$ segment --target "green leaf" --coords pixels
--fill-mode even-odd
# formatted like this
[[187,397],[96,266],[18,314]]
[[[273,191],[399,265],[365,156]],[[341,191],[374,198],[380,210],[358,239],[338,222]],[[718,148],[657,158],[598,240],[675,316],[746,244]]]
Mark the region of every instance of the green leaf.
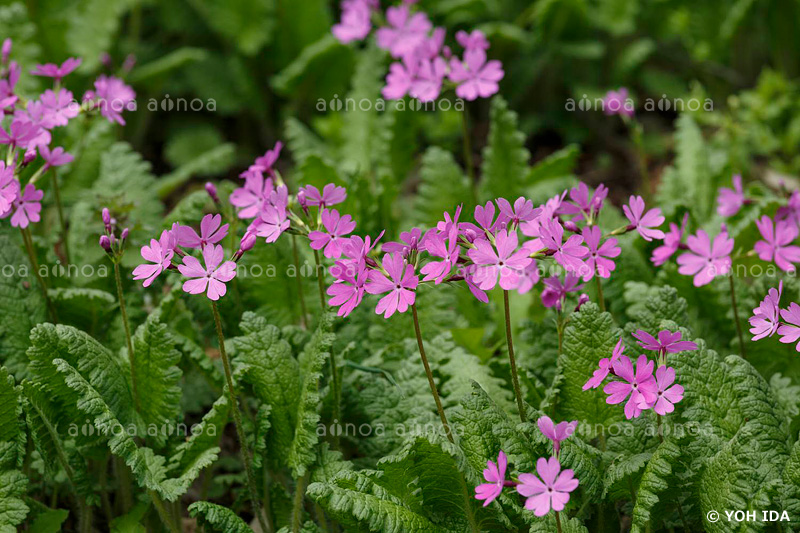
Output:
[[155,78],[159,78],[171,73],[187,64],[205,59],[207,54],[204,49],[186,46],[176,49],[152,61],[137,67],[129,74],[127,81],[134,84],[150,81]]
[[482,179],[480,186],[480,198],[485,201],[499,197],[515,198],[522,193],[522,185],[528,172],[528,163],[530,155],[525,146],[525,135],[517,129],[517,113],[509,109],[505,100],[498,95],[492,98],[490,114],[490,126],[488,143],[483,152]]
[[111,523],[111,533],[145,533],[147,528],[141,523],[150,506],[149,502],[139,502],[127,513],[121,516],[115,517]]
[[113,41],[118,31],[122,16],[128,9],[136,4],[138,0],[81,0],[72,7],[72,16],[68,18],[68,27],[65,37],[69,53],[83,59],[82,70],[86,72],[93,71],[99,66],[101,54],[111,49]]
[[14,379],[5,367],[0,367],[0,533],[14,533],[27,516],[29,509],[22,499],[27,490],[28,481],[26,476],[17,469],[22,465],[24,450],[24,435],[21,431],[19,418],[21,413],[21,409],[19,388],[15,386]]
[[414,221],[427,227],[432,227],[442,218],[445,211],[451,212],[460,204],[473,196],[468,180],[450,152],[435,146],[427,149],[422,159],[422,166],[420,172],[420,184],[416,195],[414,199],[413,216]]
[[529,169],[525,178],[525,185],[530,186],[548,180],[559,178],[573,174],[580,154],[580,149],[578,145],[571,144],[551,154],[534,165]]
[[198,524],[207,530],[217,533],[252,533],[252,529],[239,517],[229,508],[208,502],[204,501],[194,503],[188,507],[189,515],[198,520]]
[[220,169],[227,169],[233,163],[235,152],[235,145],[231,143],[223,143],[203,153],[194,159],[184,164],[172,172],[161,177],[158,181],[157,191],[159,198],[163,199],[179,188],[192,178],[196,176],[206,176],[218,173]]
[[17,533],[17,525],[21,525],[28,513],[29,509],[22,499],[22,497],[27,490],[28,481],[25,475],[21,472],[17,470],[10,470],[0,469],[0,533]]
[[80,329],[92,331],[102,324],[109,315],[117,309],[117,301],[115,296],[108,292],[97,289],[68,287],[70,288],[62,288],[48,289],[48,296],[56,307],[59,320],[64,323],[76,326]]
[[[633,532],[644,531],[656,521],[654,515],[657,505],[662,515],[667,504],[675,501],[680,505],[681,487],[682,481],[680,474],[687,469],[687,465],[683,463],[687,449],[681,440],[685,440],[686,434],[677,439],[668,439],[661,443],[647,463],[638,486],[633,514]],[[670,506],[674,508],[677,504],[671,503]]]
[[69,515],[69,511],[61,509],[51,509],[37,515],[29,529],[30,533],[59,533],[62,529],[62,525]]

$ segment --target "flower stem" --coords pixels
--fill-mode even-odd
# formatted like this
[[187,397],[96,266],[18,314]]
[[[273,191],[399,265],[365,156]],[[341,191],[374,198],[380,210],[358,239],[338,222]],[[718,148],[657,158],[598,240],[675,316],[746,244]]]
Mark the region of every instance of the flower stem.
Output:
[[605,312],[606,310],[603,293],[601,280],[599,276],[595,273],[595,279],[597,294],[598,302],[601,312]]
[[633,119],[630,123],[632,138],[636,151],[637,161],[643,188],[644,195],[648,200],[652,198],[654,193],[652,184],[647,167],[647,157],[643,142],[643,126],[637,121]]
[[733,276],[732,273],[729,277],[729,281],[731,300],[737,331],[739,343],[740,343],[740,353],[742,358],[746,359],[745,345],[740,321],[739,316],[734,286]]
[[325,298],[325,294],[326,290],[325,283],[322,272],[320,272],[321,264],[318,250],[314,250],[315,264],[316,268],[315,268],[317,277],[319,292],[321,307],[324,311],[326,305]]
[[292,514],[292,533],[298,533],[301,531],[302,521],[302,513],[306,482],[306,476],[302,476],[297,481],[295,492]]
[[29,228],[21,229],[22,238],[33,270],[41,289],[47,307],[54,323],[58,323],[58,317],[54,306],[49,297],[46,284],[39,271],[40,270],[38,261],[35,252],[32,239]]
[[67,229],[60,194],[58,183],[58,179],[55,172],[51,173],[54,196],[55,201],[58,213],[61,230],[61,237],[64,248],[64,255],[68,266],[70,263],[70,256],[67,238]]
[[[333,400],[333,417],[337,425],[340,419],[340,386],[338,374],[338,366],[334,350],[330,350],[330,365],[331,381]],[[326,312],[325,294],[326,290],[323,275],[321,271],[321,263],[318,250],[314,250],[315,264],[319,290],[322,313]],[[334,426],[334,439],[333,441],[335,448],[338,448],[338,433]]]
[[477,203],[477,192],[476,190],[477,184],[475,180],[471,145],[468,118],[466,108],[464,108],[461,113],[462,117],[462,131],[463,151],[464,163],[466,167],[474,202]]
[[659,440],[662,444],[664,440],[663,438],[662,419],[662,418],[661,414],[657,414],[657,431],[659,439]]
[[291,242],[292,240],[292,245],[293,259],[295,267],[295,274],[297,282],[297,289],[301,312],[301,323],[305,329],[307,326],[307,313],[300,273],[299,256],[296,241],[296,236],[292,235]]
[[136,376],[135,353],[133,348],[129,322],[126,307],[123,291],[119,266],[118,261],[113,261],[114,270],[118,300],[123,322],[126,339],[134,399],[137,412],[141,410],[141,406],[139,396]]
[[559,512],[557,511],[555,511],[555,515],[557,530],[558,533],[562,533],[562,529]]
[[432,374],[424,348],[423,342],[420,330],[416,304],[412,304],[411,308],[416,337],[419,351],[436,405],[437,409],[439,415],[447,437],[452,443],[454,441],[452,434],[444,412],[438,392]]
[[524,404],[519,383],[513,345],[508,290],[503,290],[506,333],[507,345],[512,377],[512,381],[514,389],[520,417],[522,422],[526,422],[526,416]]
[[254,514],[257,518],[262,531],[268,531],[264,517],[261,511],[255,476],[247,443],[237,397],[233,386],[231,366],[225,348],[220,315],[215,300],[211,302],[219,344],[220,353],[225,373],[229,399],[240,446],[240,451],[243,461],[247,478],[247,483]]
[[160,498],[154,490],[148,490],[148,493],[162,521],[172,533],[180,533],[179,529],[176,526],[175,522],[172,520]]

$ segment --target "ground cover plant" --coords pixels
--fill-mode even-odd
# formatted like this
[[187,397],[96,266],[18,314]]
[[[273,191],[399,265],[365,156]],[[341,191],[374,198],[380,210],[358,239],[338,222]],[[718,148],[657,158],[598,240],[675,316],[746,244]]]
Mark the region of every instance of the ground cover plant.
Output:
[[319,2],[99,3],[87,0],[71,6],[10,3],[0,7],[0,154],[0,531],[542,532],[790,532],[800,530],[800,221],[798,65],[792,3],[713,2],[709,4],[584,2]]

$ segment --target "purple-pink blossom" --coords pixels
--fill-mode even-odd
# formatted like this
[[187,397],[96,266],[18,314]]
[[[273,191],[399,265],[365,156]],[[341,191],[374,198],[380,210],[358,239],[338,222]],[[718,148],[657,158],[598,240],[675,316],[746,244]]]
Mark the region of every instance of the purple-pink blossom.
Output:
[[783,284],[780,280],[778,288],[770,288],[764,299],[760,302],[759,306],[753,309],[753,314],[748,320],[751,326],[750,332],[754,335],[752,340],[756,341],[766,337],[771,337],[778,329],[780,325],[780,301],[782,293]]
[[26,148],[39,134],[39,129],[36,125],[29,121],[15,117],[11,122],[9,126],[8,132],[0,126],[0,144],[10,145],[13,147],[19,147]]
[[18,196],[20,189],[20,183],[14,178],[14,164],[6,166],[5,161],[0,161],[0,216],[10,211],[14,201]]
[[222,216],[219,214],[214,215],[208,214],[203,217],[200,226],[200,234],[193,228],[189,226],[179,225],[173,231],[178,246],[200,249],[204,248],[210,244],[215,244],[223,240],[227,234],[229,226],[227,223],[222,225]]
[[144,280],[143,286],[148,287],[163,270],[169,268],[176,244],[174,235],[168,230],[163,230],[159,240],[151,239],[149,247],[146,245],[141,248],[141,257],[150,263],[138,265],[133,271],[133,280]]
[[483,506],[486,507],[499,496],[506,485],[505,477],[507,466],[507,457],[501,449],[498,455],[497,463],[490,460],[487,461],[487,467],[483,472],[484,479],[488,482],[475,487],[475,498],[484,501]]
[[774,261],[777,266],[784,271],[791,272],[796,268],[794,264],[800,262],[800,247],[791,244],[797,237],[800,231],[794,222],[786,219],[775,222],[769,217],[765,215],[755,222],[763,239],[755,243],[754,249],[762,261]]
[[658,352],[660,356],[669,353],[678,353],[684,351],[696,351],[698,347],[696,343],[689,341],[681,340],[683,334],[679,331],[671,332],[668,330],[662,330],[658,332],[658,338],[657,338],[643,330],[637,330],[632,336],[637,339],[639,345],[644,349]]
[[579,221],[585,218],[593,218],[597,216],[602,208],[605,200],[608,194],[608,188],[601,183],[590,197],[590,189],[585,183],[581,182],[575,187],[569,190],[569,195],[570,201],[565,202],[561,202],[556,211],[558,215],[574,215],[573,221]]
[[342,10],[341,21],[332,27],[332,32],[336,39],[345,44],[355,41],[359,41],[365,39],[372,28],[371,19],[371,10],[370,6],[366,0],[344,0],[341,5]]
[[414,53],[417,48],[425,42],[433,26],[426,14],[422,12],[412,13],[408,4],[389,7],[386,11],[386,19],[388,26],[379,28],[376,32],[377,43],[380,48],[388,50],[393,57],[398,58],[404,57]]
[[516,491],[526,498],[525,508],[534,511],[535,516],[542,517],[549,513],[551,509],[557,512],[563,510],[570,498],[570,493],[578,487],[579,481],[575,479],[573,470],[569,469],[561,470],[561,466],[557,458],[552,457],[548,459],[538,458],[536,467],[539,477],[529,473],[523,473],[519,475],[519,484]]
[[338,204],[344,202],[347,196],[345,188],[331,183],[324,185],[322,193],[313,185],[308,185],[300,189],[304,195],[306,204],[312,206],[319,206],[320,209]]
[[586,258],[586,263],[588,267],[586,275],[582,279],[588,282],[595,274],[602,278],[610,278],[610,272],[615,271],[615,263],[612,259],[618,257],[621,253],[621,248],[617,246],[617,239],[612,237],[607,239],[599,245],[602,233],[598,226],[585,226],[582,234],[584,242],[588,247],[589,252]]
[[694,275],[693,285],[699,287],[708,284],[717,276],[726,275],[730,270],[732,262],[730,256],[735,242],[724,231],[715,237],[713,244],[707,232],[701,229],[694,235],[690,235],[687,240],[689,251],[680,255],[677,260],[679,267],[678,271],[681,275]]
[[534,208],[532,201],[521,196],[517,198],[512,206],[509,201],[504,198],[499,198],[496,200],[500,213],[507,225],[516,228],[520,223],[530,221],[537,217],[541,212],[541,208]]
[[40,99],[43,109],[43,116],[42,125],[46,128],[50,129],[57,126],[66,126],[70,119],[74,118],[80,113],[80,106],[73,99],[73,94],[69,91],[62,88],[57,93],[48,89],[41,95]]
[[232,205],[238,208],[238,218],[251,219],[257,216],[263,205],[269,198],[273,190],[273,182],[271,178],[265,178],[261,172],[254,172],[247,175],[244,186],[236,189],[230,195],[229,200]]
[[74,160],[73,156],[65,151],[63,147],[56,147],[51,150],[46,144],[39,147],[39,152],[45,162],[45,169],[61,166],[70,163]]
[[606,403],[613,405],[618,404],[628,399],[624,409],[626,419],[636,418],[641,415],[642,406],[651,405],[657,398],[657,385],[653,376],[654,362],[648,360],[645,355],[640,355],[637,361],[635,371],[633,364],[627,356],[622,355],[612,366],[615,374],[623,381],[613,381],[606,384],[603,390],[608,396]]
[[505,230],[501,230],[496,234],[494,247],[488,240],[480,239],[474,242],[474,248],[469,249],[468,256],[476,266],[473,278],[477,286],[482,290],[491,290],[499,282],[500,287],[505,290],[511,290],[517,288],[522,272],[531,260],[525,249],[517,250],[518,240],[516,232],[509,233]]
[[421,228],[413,228],[409,231],[400,232],[400,242],[388,242],[382,245],[382,251],[387,252],[399,252],[407,257],[409,253],[424,249],[423,248],[422,244],[423,238],[423,234]]
[[332,297],[328,302],[330,306],[338,307],[337,316],[345,317],[349,315],[355,307],[361,303],[365,290],[365,286],[368,279],[368,271],[365,265],[352,262],[347,263],[340,261],[336,261],[334,265],[330,269],[330,273],[337,279],[327,290],[327,294]]
[[[786,323],[780,325],[777,331],[780,338],[780,342],[786,344],[794,343],[800,339],[800,307],[797,303],[791,302],[787,309],[780,310],[781,316]],[[796,346],[796,350],[800,353],[800,341]]]
[[565,421],[555,424],[551,418],[547,416],[542,416],[537,421],[537,425],[542,434],[547,438],[552,441],[554,449],[554,455],[557,457],[560,451],[560,443],[570,437],[574,432],[578,424],[577,420],[570,422]]
[[724,188],[720,188],[717,200],[718,206],[717,211],[721,216],[726,217],[734,216],[746,202],[745,196],[743,191],[741,175],[736,174],[732,178],[734,189]]
[[371,270],[366,288],[367,292],[374,295],[389,293],[379,301],[376,309],[376,314],[384,314],[384,318],[389,318],[396,312],[404,313],[415,301],[415,293],[419,280],[414,271],[414,266],[406,263],[401,253],[384,254],[383,263],[383,268],[387,275],[382,274],[379,270]]
[[545,287],[541,294],[541,299],[544,306],[548,308],[555,307],[558,311],[562,310],[564,301],[568,293],[580,291],[583,287],[583,284],[579,284],[582,279],[578,276],[573,274],[567,273],[563,284],[557,275],[542,280]]
[[625,348],[622,337],[620,338],[614,348],[610,358],[601,358],[597,369],[593,372],[593,376],[582,386],[583,391],[599,387],[609,374],[613,367],[613,365],[623,354]]
[[[25,187],[22,193],[17,196],[12,205],[13,213],[11,217],[11,225],[15,227],[26,228],[31,223],[39,222],[40,218],[41,205],[41,201],[43,197],[43,191],[36,189],[33,184],[28,183]],[[2,216],[5,217],[12,211],[6,211]]]
[[462,30],[456,33],[456,40],[465,50],[478,49],[487,50],[490,46],[488,41],[483,32],[479,30],[473,30],[470,34]]
[[210,300],[215,301],[226,294],[227,288],[225,283],[231,281],[236,276],[236,263],[232,261],[224,261],[224,248],[220,245],[211,244],[203,248],[202,253],[205,266],[201,265],[200,261],[195,257],[188,255],[183,258],[183,264],[177,266],[180,273],[190,279],[184,282],[182,287],[185,292],[192,294],[200,294],[204,292]]
[[663,244],[654,249],[651,260],[655,266],[660,266],[666,263],[673,254],[680,248],[685,232],[689,214],[685,212],[680,228],[674,223],[670,223],[670,229],[664,236]]
[[33,75],[54,78],[56,82],[58,82],[76,69],[81,65],[82,61],[80,58],[69,58],[60,65],[58,65],[51,63],[36,65],[35,69],[30,73]]
[[346,239],[342,239],[356,228],[356,223],[349,214],[341,216],[337,210],[322,209],[321,214],[321,219],[322,225],[325,231],[312,231],[309,235],[311,249],[319,250],[324,248],[324,252],[325,257],[337,259],[341,257],[343,244]]
[[123,110],[135,108],[134,102],[136,95],[134,90],[120,79],[112,76],[100,75],[94,83],[95,91],[89,95],[91,99],[96,99],[102,115],[111,122],[116,122],[121,125],[125,125],[125,121],[121,114]]
[[629,96],[627,88],[621,86],[618,91],[611,90],[607,92],[603,100],[603,110],[605,114],[610,116],[615,114],[623,116],[632,117],[634,114],[634,106]]
[[651,408],[658,414],[663,416],[674,411],[674,405],[683,399],[684,388],[680,385],[673,385],[676,374],[675,369],[671,367],[661,366],[656,371],[655,377],[656,387],[656,400],[651,404],[641,405],[640,408]]
[[486,50],[480,48],[465,49],[463,61],[456,58],[451,58],[449,79],[457,84],[456,95],[470,101],[479,98],[487,98],[498,92],[499,88],[498,83],[505,75],[500,60],[487,60]]
[[655,208],[650,210],[645,213],[645,203],[641,196],[634,196],[632,195],[629,200],[629,204],[623,206],[623,212],[630,222],[629,230],[636,229],[645,240],[650,241],[653,239],[664,239],[664,232],[656,228],[662,224],[665,220],[661,213],[660,208]]
[[442,261],[430,261],[423,266],[420,272],[424,275],[423,281],[433,281],[439,285],[450,273],[458,261],[459,253],[459,248],[457,242],[458,231],[456,226],[451,229],[449,237],[444,233],[440,233],[432,232],[425,237],[425,243],[426,251],[432,256],[442,258]]
[[583,259],[589,254],[589,248],[583,245],[583,236],[576,234],[570,235],[564,243],[563,239],[564,233],[564,227],[556,220],[549,220],[543,222],[539,232],[542,244],[547,248],[548,253],[552,253],[553,257],[567,272],[585,276],[589,269]]

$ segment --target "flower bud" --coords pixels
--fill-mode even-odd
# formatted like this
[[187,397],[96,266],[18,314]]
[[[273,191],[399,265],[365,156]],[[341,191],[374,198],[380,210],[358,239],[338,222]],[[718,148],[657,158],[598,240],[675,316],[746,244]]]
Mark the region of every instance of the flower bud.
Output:
[[103,52],[100,56],[100,61],[103,66],[107,69],[112,69],[113,65],[111,56],[107,52]]
[[106,235],[102,235],[99,239],[99,243],[100,247],[106,251],[107,253],[111,253],[111,242],[108,236]]
[[124,61],[122,67],[123,71],[128,72],[133,69],[136,63],[137,59],[135,55],[133,54],[129,54]]
[[102,218],[103,222],[107,229],[110,227],[111,223],[111,217],[108,208],[104,207],[102,210]]
[[308,208],[307,207],[307,204],[305,191],[301,189],[302,190],[299,190],[296,196],[298,204],[304,209]]
[[12,48],[12,38],[6,38],[3,42],[1,51],[2,57],[2,64],[7,64]]
[[578,304],[575,309],[576,312],[579,311],[582,305],[590,301],[588,294],[584,293],[582,293],[579,298],[578,303]]
[[121,234],[121,240],[124,241],[126,240],[129,234],[129,228],[124,228]]
[[215,203],[219,204],[220,202],[218,195],[216,186],[210,182],[205,183],[205,189],[213,201]]
[[247,232],[243,237],[240,243],[240,249],[242,252],[246,252],[252,249],[257,241],[257,237],[255,233]]
[[572,221],[567,221],[563,222],[563,228],[574,233],[580,233],[580,230],[576,224]]
[[32,162],[37,156],[37,152],[35,148],[33,147],[32,147],[27,150],[26,151],[24,155],[22,165],[26,166]]

